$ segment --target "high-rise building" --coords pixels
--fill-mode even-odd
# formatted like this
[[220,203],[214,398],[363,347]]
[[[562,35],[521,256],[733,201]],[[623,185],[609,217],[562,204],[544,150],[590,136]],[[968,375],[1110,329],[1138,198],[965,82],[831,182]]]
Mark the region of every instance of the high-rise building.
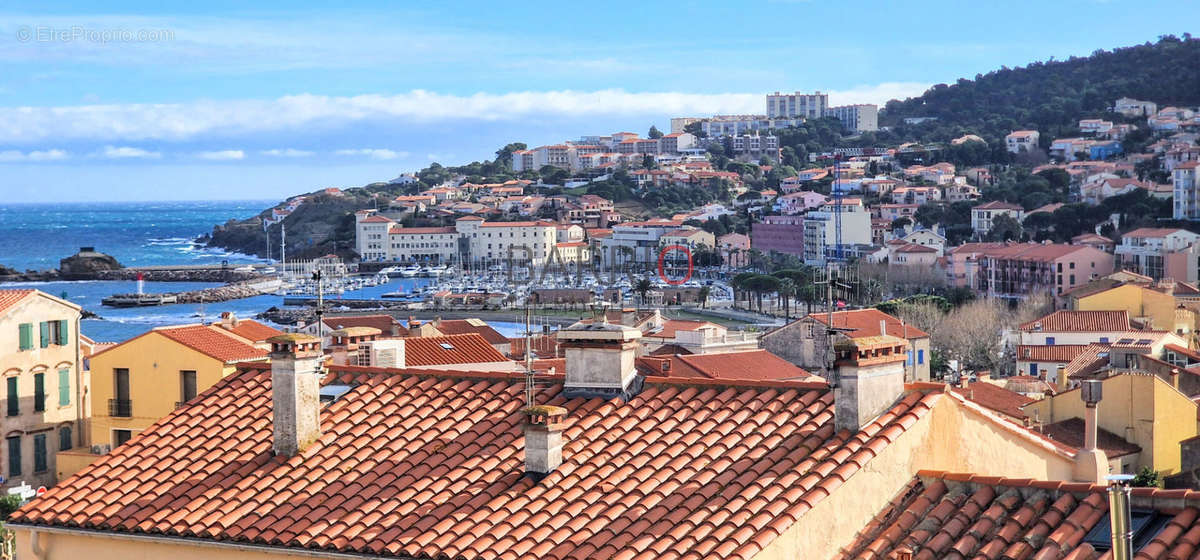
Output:
[[846,129],[855,132],[878,131],[878,109],[876,105],[870,104],[855,104],[828,108],[823,115],[838,118]]
[[1198,193],[1197,170],[1200,166],[1200,161],[1189,161],[1176,166],[1173,172],[1174,198],[1174,218],[1178,220],[1184,219],[1189,220],[1200,220],[1200,203]]
[[812,94],[805,94],[798,91],[792,94],[783,94],[776,92],[766,95],[767,117],[772,119],[781,118],[818,118],[824,115],[828,107],[828,94],[822,94],[819,90]]

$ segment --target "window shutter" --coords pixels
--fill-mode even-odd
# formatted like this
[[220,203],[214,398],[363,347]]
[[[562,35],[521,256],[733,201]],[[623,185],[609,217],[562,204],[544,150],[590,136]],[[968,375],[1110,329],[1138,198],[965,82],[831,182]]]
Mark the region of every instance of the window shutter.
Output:
[[45,373],[36,373],[34,376],[34,411],[45,411]]
[[18,377],[9,377],[6,382],[7,388],[7,416],[15,416],[19,415],[19,397],[17,392],[18,388]]
[[70,426],[64,426],[59,429],[59,451],[67,451],[73,448],[73,443],[72,430]]
[[57,344],[62,345],[68,345],[70,340],[69,333],[69,322],[66,320],[60,320],[59,323],[58,339]]
[[34,472],[44,472],[48,470],[48,460],[46,434],[43,433],[34,435]]
[[9,468],[8,470],[10,479],[21,475],[22,471],[21,448],[20,449],[21,441],[19,436],[7,437]]
[[59,406],[66,406],[70,405],[70,369],[59,369],[58,374]]
[[23,323],[19,325],[19,350],[23,351],[32,349],[32,324],[28,323]]
[[40,332],[40,348],[47,348],[50,343],[50,322],[39,322]]

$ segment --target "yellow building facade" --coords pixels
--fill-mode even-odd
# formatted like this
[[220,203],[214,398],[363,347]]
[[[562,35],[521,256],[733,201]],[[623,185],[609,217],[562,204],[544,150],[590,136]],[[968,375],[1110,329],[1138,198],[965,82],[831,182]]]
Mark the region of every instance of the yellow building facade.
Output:
[[[1115,375],[1102,380],[1103,397],[1098,406],[1098,427],[1141,447],[1135,470],[1148,467],[1164,475],[1177,474],[1181,469],[1180,441],[1197,436],[1197,404],[1162,378],[1147,373],[1128,373]],[[1084,418],[1084,404],[1077,388],[1030,403],[1024,407],[1027,417],[1048,425],[1073,418]]]
[[4,416],[0,417],[4,440],[0,449],[0,469],[4,488],[27,484],[33,487],[53,485],[56,481],[57,464],[55,453],[61,449],[70,448],[81,443],[84,419],[87,415],[88,389],[81,371],[82,360],[79,333],[81,310],[79,306],[36,290],[0,290],[0,373],[3,377]]
[[1126,284],[1109,289],[1071,299],[1073,310],[1080,311],[1126,311],[1131,319],[1146,321],[1149,328],[1178,334],[1189,342],[1189,347],[1195,347],[1193,334],[1196,318],[1194,310],[1180,307],[1174,296],[1136,284]]

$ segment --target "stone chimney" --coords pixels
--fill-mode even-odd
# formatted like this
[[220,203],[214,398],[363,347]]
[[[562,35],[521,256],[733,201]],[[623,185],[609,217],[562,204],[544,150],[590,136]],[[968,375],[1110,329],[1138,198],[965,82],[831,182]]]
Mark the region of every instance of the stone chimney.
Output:
[[322,366],[323,357],[320,347],[320,339],[303,333],[291,333],[274,336],[267,341],[271,346],[271,383],[273,422],[273,448],[276,455],[295,456],[320,437],[319,413],[320,409],[319,391],[321,378],[324,372]]
[[856,432],[895,403],[904,392],[904,379],[908,342],[895,336],[884,335],[851,339],[843,336],[834,343],[835,357],[835,424],[837,429]]
[[1059,392],[1063,392],[1069,389],[1069,382],[1065,364],[1058,364],[1056,371],[1056,390]]
[[1104,482],[1109,470],[1108,459],[1104,451],[1098,448],[1097,444],[1098,426],[1098,405],[1102,398],[1102,382],[1098,380],[1084,380],[1081,384],[1080,396],[1084,403],[1084,447],[1078,451],[1075,461],[1074,476],[1077,481],[1098,484]]
[[379,329],[371,327],[345,327],[330,332],[331,341],[330,352],[333,364],[355,366],[360,365],[358,358],[359,343],[376,340],[382,333]]
[[232,329],[237,327],[240,323],[240,321],[234,312],[227,311],[220,314],[220,319],[221,323],[225,328]]
[[525,473],[536,480],[540,480],[561,464],[563,442],[562,433],[563,427],[562,420],[566,417],[567,410],[561,407],[546,405],[536,405],[525,409],[526,420],[524,428],[525,442]]
[[633,327],[609,323],[603,319],[589,323],[579,322],[559,331],[557,337],[566,359],[564,393],[567,398],[578,397],[628,398],[640,391],[640,378],[636,375],[635,361],[639,348],[640,331]]

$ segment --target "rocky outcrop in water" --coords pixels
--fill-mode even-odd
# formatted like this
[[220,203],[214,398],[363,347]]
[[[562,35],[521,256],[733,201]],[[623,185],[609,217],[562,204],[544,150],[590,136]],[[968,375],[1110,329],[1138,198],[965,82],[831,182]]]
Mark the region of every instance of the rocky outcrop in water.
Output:
[[124,267],[112,256],[97,251],[92,247],[82,247],[78,253],[69,257],[60,260],[59,275],[62,279],[73,280],[78,279],[82,280],[93,279],[103,272],[120,270]]

